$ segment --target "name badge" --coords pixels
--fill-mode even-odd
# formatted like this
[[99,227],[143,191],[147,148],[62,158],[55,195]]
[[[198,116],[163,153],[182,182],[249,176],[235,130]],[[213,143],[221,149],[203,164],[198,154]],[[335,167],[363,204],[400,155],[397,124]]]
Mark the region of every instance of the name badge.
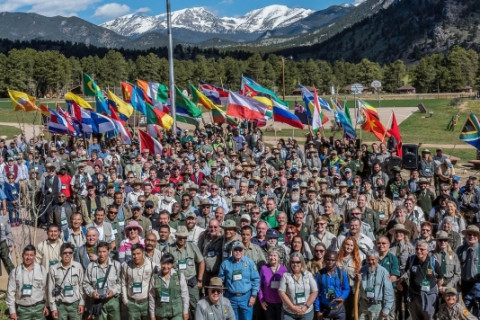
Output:
[[424,292],[429,292],[430,290],[430,282],[426,280],[425,280],[421,282],[421,291]]
[[112,228],[112,233],[114,236],[119,232],[117,230]]
[[366,291],[366,294],[367,298],[372,299],[373,299],[375,295],[374,290],[373,288],[368,288],[364,291]]
[[167,303],[170,302],[170,296],[169,292],[165,291],[162,291],[161,294],[161,300],[159,301]]
[[226,258],[230,257],[229,256],[229,252],[228,251],[224,251],[223,253],[223,257]]
[[296,304],[302,304],[306,303],[306,301],[305,292],[299,292],[295,294]]
[[61,225],[63,226],[67,224],[67,218],[66,217],[62,217],[61,220]]
[[28,285],[24,284],[22,288],[21,293],[22,297],[30,297],[32,294],[32,285]]
[[105,279],[103,276],[102,278],[98,278],[97,281],[97,288],[102,288],[103,286],[103,282],[104,284]]
[[379,212],[379,218],[380,220],[384,220],[385,218],[385,213],[383,212]]
[[237,281],[242,280],[242,271],[240,270],[236,270],[234,271],[233,272],[233,281]]
[[178,263],[179,270],[186,270],[187,268],[187,262],[184,258],[183,260],[179,260]]
[[64,184],[62,184],[61,187],[62,190],[65,190],[66,189],[66,185]]
[[125,221],[118,221],[119,226],[122,227],[125,225]]
[[412,272],[417,272],[417,267],[416,266],[412,266],[411,269]]
[[279,287],[280,282],[278,281],[271,281],[270,286],[271,289],[278,289]]
[[[12,195],[17,195],[17,191],[14,189],[11,191]],[[51,191],[50,190],[50,192],[51,192]]]
[[58,263],[58,260],[50,260],[49,265],[50,266],[52,266]]
[[64,296],[67,297],[72,297],[74,294],[73,286],[65,286],[64,289]]
[[216,256],[216,252],[214,251],[208,251],[207,253],[207,257],[212,257]]
[[142,293],[142,282],[134,282],[132,286],[132,291],[134,294],[141,293]]

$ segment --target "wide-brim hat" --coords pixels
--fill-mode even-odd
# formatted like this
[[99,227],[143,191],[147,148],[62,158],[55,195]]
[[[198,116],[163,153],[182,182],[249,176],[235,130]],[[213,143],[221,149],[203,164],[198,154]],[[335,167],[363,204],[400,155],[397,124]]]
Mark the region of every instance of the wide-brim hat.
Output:
[[435,240],[450,240],[450,238],[447,232],[442,230],[440,232],[439,230],[436,234]]
[[139,230],[139,234],[142,233],[143,233],[143,228],[137,221],[133,220],[128,223],[128,224],[125,228],[125,234],[127,234],[127,233],[130,229],[134,229],[135,228]]
[[221,278],[217,277],[212,277],[210,280],[209,284],[204,287],[207,288],[217,289],[224,290],[226,289],[223,285]]
[[401,231],[407,235],[410,235],[410,231],[406,229],[404,225],[402,224],[395,224],[393,228],[390,231],[389,229],[389,233],[393,235],[396,231]]
[[244,203],[256,203],[256,201],[252,196],[249,196],[245,197]]
[[176,231],[175,236],[178,237],[187,238],[189,234],[188,230],[186,226],[178,226]]
[[329,196],[331,197],[335,197],[333,193],[331,191],[327,190],[325,191],[321,194],[321,197],[325,197]]
[[426,178],[420,178],[418,182],[419,186],[421,184],[430,184],[430,181]]
[[199,206],[203,207],[204,206],[212,206],[212,204],[209,199],[202,199],[200,203],[199,202]]
[[243,198],[239,196],[234,196],[232,200],[232,204],[236,204],[243,205],[244,203]]
[[469,225],[466,229],[462,231],[462,234],[466,236],[467,234],[472,233],[476,233],[478,237],[480,235],[480,231],[478,227],[475,225]]
[[234,220],[227,220],[222,223],[221,228],[226,229],[234,229],[238,231],[239,229],[239,228]]
[[134,180],[133,185],[143,185],[143,182],[139,179],[138,178]]

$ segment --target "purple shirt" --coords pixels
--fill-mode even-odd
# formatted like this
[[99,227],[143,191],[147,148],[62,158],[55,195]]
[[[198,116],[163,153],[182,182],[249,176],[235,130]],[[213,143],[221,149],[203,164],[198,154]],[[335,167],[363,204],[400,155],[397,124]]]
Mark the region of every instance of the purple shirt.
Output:
[[[270,303],[283,303],[278,293],[278,289],[282,276],[287,270],[285,266],[279,264],[277,271],[274,273],[268,264],[261,267],[260,274],[260,289],[258,293],[258,298],[261,303],[265,302]],[[273,281],[273,286],[271,285]]]

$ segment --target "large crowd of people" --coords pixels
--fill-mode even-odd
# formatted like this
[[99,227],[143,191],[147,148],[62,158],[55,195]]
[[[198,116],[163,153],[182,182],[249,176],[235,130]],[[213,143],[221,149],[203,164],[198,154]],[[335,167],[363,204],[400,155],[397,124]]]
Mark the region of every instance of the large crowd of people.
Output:
[[[480,189],[475,176],[460,179],[449,158],[438,148],[433,155],[428,149],[421,151],[416,169],[405,170],[396,154],[383,143],[366,144],[323,136],[320,132],[308,134],[303,145],[293,138],[281,139],[273,146],[267,143],[259,129],[246,124],[236,128],[222,128],[210,125],[174,135],[167,133],[161,139],[163,150],[158,155],[143,147],[134,138],[131,145],[125,145],[118,139],[103,140],[96,135],[87,140],[54,136],[50,142],[42,134],[27,141],[20,135],[8,143],[0,139],[0,206],[3,214],[0,218],[0,255],[9,276],[6,300],[10,319],[95,319],[251,320],[394,319],[478,319],[480,300],[480,248],[478,244],[480,216]],[[23,224],[45,229],[48,239],[21,247],[21,262],[16,267],[10,259],[15,245],[11,232]]]

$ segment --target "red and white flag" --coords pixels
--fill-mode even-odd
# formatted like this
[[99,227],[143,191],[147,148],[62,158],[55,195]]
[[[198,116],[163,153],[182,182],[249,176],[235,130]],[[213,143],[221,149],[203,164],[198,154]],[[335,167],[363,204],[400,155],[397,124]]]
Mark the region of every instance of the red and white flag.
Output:
[[163,147],[160,142],[155,139],[145,131],[139,129],[138,131],[140,140],[140,148],[141,150],[148,149],[150,153],[151,154],[161,154],[163,149]]

